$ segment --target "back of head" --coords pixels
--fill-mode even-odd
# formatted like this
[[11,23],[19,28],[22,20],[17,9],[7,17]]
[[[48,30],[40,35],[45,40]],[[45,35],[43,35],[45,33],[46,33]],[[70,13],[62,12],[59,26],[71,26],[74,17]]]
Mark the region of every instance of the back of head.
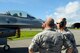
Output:
[[64,27],[66,24],[66,18],[62,18],[61,22],[60,23],[61,27]]
[[59,18],[57,21],[58,24],[60,24],[60,27],[64,27],[66,24],[66,18]]
[[54,25],[54,18],[53,20],[50,16],[48,19],[47,17],[46,23],[45,21],[46,25],[47,25],[51,27],[55,26]]

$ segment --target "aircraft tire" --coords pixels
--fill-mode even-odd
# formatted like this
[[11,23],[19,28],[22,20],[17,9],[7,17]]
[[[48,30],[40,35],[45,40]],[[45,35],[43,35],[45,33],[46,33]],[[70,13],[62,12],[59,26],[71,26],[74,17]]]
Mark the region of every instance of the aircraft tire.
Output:
[[4,51],[9,51],[10,50],[10,46],[8,45],[6,45],[3,47]]

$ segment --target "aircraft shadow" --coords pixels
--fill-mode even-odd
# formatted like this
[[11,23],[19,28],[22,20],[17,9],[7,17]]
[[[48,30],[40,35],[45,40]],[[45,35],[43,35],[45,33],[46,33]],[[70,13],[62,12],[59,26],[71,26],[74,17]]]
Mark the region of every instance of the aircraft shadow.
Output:
[[28,47],[23,47],[21,48],[22,47],[18,48],[12,48],[8,51],[4,51],[2,47],[0,47],[0,53],[28,53]]
[[[24,47],[16,48],[12,48],[8,51],[4,51],[3,48],[4,47],[0,47],[0,53],[28,53],[28,47]],[[76,47],[80,47],[80,45],[76,45]],[[63,48],[63,50],[64,50],[64,49]]]

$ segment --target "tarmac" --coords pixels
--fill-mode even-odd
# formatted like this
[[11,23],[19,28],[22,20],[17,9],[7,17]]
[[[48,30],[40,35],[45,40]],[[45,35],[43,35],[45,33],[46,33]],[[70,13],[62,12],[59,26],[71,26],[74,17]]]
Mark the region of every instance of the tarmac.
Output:
[[[11,47],[10,51],[5,51],[3,50],[3,46],[0,47],[0,53],[28,53],[28,48],[31,42],[31,39],[33,38],[30,38],[23,40],[11,41],[12,40],[8,41],[8,45],[10,45],[10,49]],[[71,30],[71,31],[74,35],[76,41],[78,52],[80,53],[80,30]],[[64,53],[64,51],[61,52]]]

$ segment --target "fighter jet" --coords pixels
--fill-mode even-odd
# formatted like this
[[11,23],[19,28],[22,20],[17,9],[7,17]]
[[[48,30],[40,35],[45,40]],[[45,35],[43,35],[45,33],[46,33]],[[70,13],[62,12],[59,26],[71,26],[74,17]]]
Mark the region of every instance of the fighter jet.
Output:
[[[4,40],[2,38],[10,37],[11,36],[15,36],[17,32],[17,34],[18,36],[16,37],[20,37],[20,29],[23,28],[41,28],[42,22],[44,22],[40,19],[36,19],[35,17],[28,15],[26,16],[28,17],[19,17],[18,15],[18,17],[6,15],[7,14],[0,14],[0,39]],[[4,47],[5,52],[6,51],[10,49],[9,45],[6,44]]]
[[41,28],[41,26],[43,22],[41,19],[36,19],[36,18],[29,15],[26,16],[28,17],[17,17],[11,16],[0,14],[0,28],[6,28],[18,30],[17,29],[19,30],[21,28]]

